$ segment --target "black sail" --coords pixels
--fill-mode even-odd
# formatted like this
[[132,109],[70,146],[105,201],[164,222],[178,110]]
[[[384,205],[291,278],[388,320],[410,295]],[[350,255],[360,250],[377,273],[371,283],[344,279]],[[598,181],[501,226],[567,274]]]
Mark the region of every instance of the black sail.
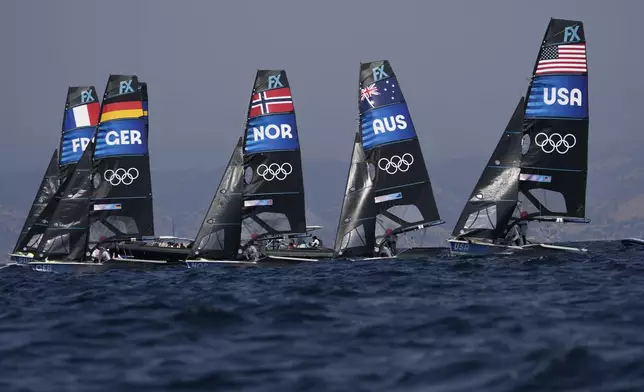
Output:
[[136,75],[110,75],[105,91],[102,103],[93,159],[93,183],[94,189],[90,219],[90,247],[97,242],[104,239],[127,236],[154,236],[154,229],[151,182],[148,145],[148,135],[143,108],[143,94]]
[[35,251],[42,234],[46,228],[50,217],[40,216],[58,189],[58,150],[56,149],[51,156],[49,164],[40,184],[15,246],[13,252],[31,252]]
[[515,209],[518,198],[519,178],[521,162],[521,143],[524,114],[525,98],[521,97],[506,128],[470,196],[454,228],[452,235],[458,237],[470,237],[495,239],[503,236]]
[[304,192],[300,148],[294,108],[290,86],[284,70],[258,70],[249,106],[245,130],[244,147],[244,195],[242,219],[242,241],[255,236],[259,238],[277,234],[306,232]]
[[345,193],[342,206],[341,216],[337,231],[334,250],[337,255],[347,256],[364,255],[372,253],[375,246],[375,223],[377,211],[373,196],[373,183],[369,174],[368,164],[362,146],[360,134],[356,132],[350,168],[345,189]]
[[582,21],[551,19],[545,34],[533,71],[532,79],[528,89],[522,143],[522,160],[519,189],[521,204],[532,220],[584,222],[590,222],[585,216],[589,125],[588,78],[585,34]]
[[241,223],[243,200],[243,178],[244,174],[243,139],[240,138],[228,163],[212,201],[196,237],[189,256],[191,258],[200,257],[212,259],[234,259],[240,246],[241,234]]
[[[365,232],[374,232],[376,246],[381,238],[444,223],[441,219],[436,204],[430,179],[415,129],[399,83],[389,61],[384,60],[360,64],[360,92],[359,101],[360,123],[360,138],[373,188],[372,193],[375,215],[373,227],[365,228]],[[346,255],[346,250],[336,245],[336,252]],[[348,216],[341,215],[340,223],[345,221]],[[338,237],[343,237],[348,233],[338,233]],[[370,202],[362,205],[370,209]],[[348,214],[355,215],[355,212],[346,210]],[[362,216],[367,213],[358,213]]]
[[50,223],[45,231],[34,256],[35,260],[53,259],[69,261],[82,261],[86,248],[88,228],[88,217],[92,187],[91,173],[94,144],[91,140],[74,168],[74,172],[70,172],[66,179],[54,197],[57,201]]

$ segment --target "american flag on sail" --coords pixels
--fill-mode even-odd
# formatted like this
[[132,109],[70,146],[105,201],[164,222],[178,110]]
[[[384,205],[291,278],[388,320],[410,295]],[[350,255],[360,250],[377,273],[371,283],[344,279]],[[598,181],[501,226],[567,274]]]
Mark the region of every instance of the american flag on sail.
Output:
[[538,75],[552,73],[580,73],[587,72],[586,48],[585,43],[580,44],[575,44],[555,45],[543,48],[541,52],[535,73]]

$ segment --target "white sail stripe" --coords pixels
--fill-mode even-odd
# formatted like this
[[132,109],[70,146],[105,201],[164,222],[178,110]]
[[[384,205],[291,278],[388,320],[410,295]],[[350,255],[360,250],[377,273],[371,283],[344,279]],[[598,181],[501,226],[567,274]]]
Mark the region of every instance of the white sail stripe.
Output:
[[581,72],[587,72],[587,68],[546,68],[548,69],[543,69],[541,70],[537,69],[536,74],[548,73],[559,72],[576,72],[574,73]]
[[541,60],[540,59],[539,64],[559,63],[563,62],[576,63],[581,63],[585,64],[586,63],[586,59],[580,59],[572,58],[570,59],[559,59]]

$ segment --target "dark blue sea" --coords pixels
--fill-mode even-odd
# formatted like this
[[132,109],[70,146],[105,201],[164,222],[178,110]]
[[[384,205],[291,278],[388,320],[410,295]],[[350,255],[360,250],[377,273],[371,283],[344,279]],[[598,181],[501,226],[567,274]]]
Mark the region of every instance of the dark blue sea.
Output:
[[331,262],[275,268],[244,268],[226,267],[213,271],[175,269],[150,272],[113,271],[101,274],[69,275],[36,273],[16,266],[0,269],[0,391],[113,391],[389,391],[644,391],[644,248],[623,250],[617,242],[587,243],[588,255],[563,254],[523,259],[508,257],[462,260],[446,257],[433,259],[380,262]]

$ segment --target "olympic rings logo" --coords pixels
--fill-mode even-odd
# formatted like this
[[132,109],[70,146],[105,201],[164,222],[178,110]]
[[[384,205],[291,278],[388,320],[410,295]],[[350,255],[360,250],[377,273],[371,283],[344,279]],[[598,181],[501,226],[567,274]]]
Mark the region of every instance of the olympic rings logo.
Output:
[[113,186],[117,186],[121,184],[128,186],[128,185],[132,184],[134,180],[138,178],[139,174],[138,169],[134,168],[125,169],[123,168],[119,168],[115,170],[107,169],[104,173],[104,179],[109,182]]
[[406,172],[414,162],[414,158],[412,154],[406,153],[401,156],[394,155],[390,158],[381,158],[378,162],[378,167],[382,170],[392,175],[397,173],[398,171],[402,172]]
[[281,164],[274,163],[269,164],[271,165],[262,164],[257,167],[257,174],[262,177],[266,181],[271,181],[275,179],[282,181],[289,175],[291,174],[293,169],[291,164],[287,162]]
[[[565,154],[572,148],[576,145],[576,137],[572,134],[567,134],[563,137],[558,133],[552,133],[550,136],[543,132],[540,132],[535,137],[535,144],[542,149],[543,152],[549,154],[556,150],[560,154]],[[542,137],[540,140],[540,136]]]

